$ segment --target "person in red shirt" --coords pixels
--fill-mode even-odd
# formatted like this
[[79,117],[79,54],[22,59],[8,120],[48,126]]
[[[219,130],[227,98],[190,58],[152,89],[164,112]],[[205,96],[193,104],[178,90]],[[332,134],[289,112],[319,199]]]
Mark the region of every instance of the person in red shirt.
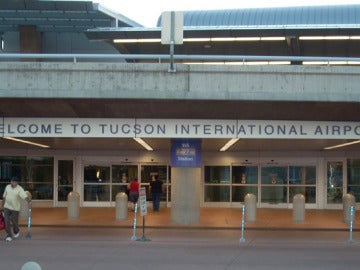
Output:
[[135,179],[134,177],[133,181],[132,179],[128,185],[129,195],[129,199],[133,204],[133,209],[135,209],[135,204],[137,203],[139,196],[139,186],[140,186],[136,177]]

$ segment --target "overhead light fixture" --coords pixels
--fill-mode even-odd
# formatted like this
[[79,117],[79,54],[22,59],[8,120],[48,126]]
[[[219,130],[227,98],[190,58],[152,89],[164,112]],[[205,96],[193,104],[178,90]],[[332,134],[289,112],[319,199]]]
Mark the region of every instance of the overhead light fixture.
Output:
[[305,65],[360,65],[360,61],[303,61],[302,64]]
[[300,35],[299,40],[342,40],[357,39],[357,36],[301,36]]
[[239,138],[232,138],[234,139],[230,139],[219,151],[223,152],[227,150],[239,140]]
[[[198,37],[199,38],[195,37],[191,38],[184,38],[183,41],[186,42],[242,42],[263,41],[283,41],[287,38],[283,37]],[[123,38],[125,39],[113,39],[114,44],[115,43],[160,43],[162,39],[156,38],[141,38],[129,39]]]
[[360,143],[360,140],[355,140],[357,141],[354,141],[346,143],[333,146],[323,148],[325,149],[323,150],[329,150],[337,148],[339,148],[351,145]]
[[154,38],[152,39],[114,39],[113,42],[116,43],[160,43],[161,41],[161,39]]
[[147,150],[149,151],[153,151],[153,148],[144,141],[143,139],[135,137],[134,139],[133,137],[133,139]]
[[37,146],[43,148],[49,148],[50,146],[37,143],[26,140],[24,140],[12,137],[2,137],[5,139],[18,142],[31,145]]
[[260,40],[263,41],[284,41],[287,39],[284,37],[261,37]]
[[184,42],[208,42],[212,40],[209,38],[186,38],[185,37]]

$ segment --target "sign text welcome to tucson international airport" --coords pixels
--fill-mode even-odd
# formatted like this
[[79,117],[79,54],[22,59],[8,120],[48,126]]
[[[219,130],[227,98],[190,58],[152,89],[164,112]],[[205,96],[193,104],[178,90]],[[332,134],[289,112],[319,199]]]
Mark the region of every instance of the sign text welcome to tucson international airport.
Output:
[[0,123],[0,134],[4,137],[108,137],[130,138],[133,137],[156,138],[251,138],[255,139],[259,138],[308,139],[360,139],[360,122],[319,122],[315,121],[247,120],[222,120],[200,119],[157,119],[103,118],[12,118],[3,117]]

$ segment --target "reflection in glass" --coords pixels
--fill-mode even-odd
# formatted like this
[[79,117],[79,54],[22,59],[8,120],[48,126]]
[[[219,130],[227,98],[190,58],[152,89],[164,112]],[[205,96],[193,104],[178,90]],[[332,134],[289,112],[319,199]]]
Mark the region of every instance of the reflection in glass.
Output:
[[264,203],[276,204],[279,203],[287,203],[287,186],[283,186],[278,185],[274,186],[262,186],[261,191],[261,201]]
[[73,190],[73,161],[71,160],[59,160],[58,163],[58,201],[67,201],[67,197],[69,193]]
[[289,202],[292,203],[293,203],[293,197],[297,194],[301,194],[305,196],[305,203],[316,203],[316,187],[300,186],[291,186],[289,189]]
[[347,173],[348,181],[347,192],[350,193],[355,196],[356,203],[360,201],[360,159],[349,159],[347,162]]
[[258,167],[256,166],[233,166],[232,169],[232,182],[236,184],[257,184],[258,182]]
[[262,167],[261,170],[261,183],[264,184],[280,185],[287,184],[287,167],[277,167],[273,166],[275,167]]
[[105,201],[109,201],[110,197],[110,185],[96,184],[94,185],[85,185],[84,188],[84,201],[98,202]]
[[289,166],[289,184],[292,185],[316,185],[316,167],[314,166]]
[[0,193],[2,194],[6,186],[10,181],[10,180],[14,175],[20,179],[20,185],[26,190],[30,192],[34,200],[53,200],[54,190],[54,184],[53,180],[54,176],[54,162],[52,157],[10,157],[6,156],[4,157],[0,157]]
[[204,189],[205,197],[205,202],[229,202],[230,200],[230,186],[222,186],[219,185],[215,186],[205,186],[205,191]]
[[247,186],[233,186],[232,189],[232,202],[244,202],[244,197],[249,193],[256,195],[257,199],[258,197],[258,187],[253,185],[254,186],[250,186],[246,185]]
[[205,183],[230,183],[230,166],[205,166]]
[[341,162],[328,162],[327,165],[327,203],[329,204],[342,203],[343,191],[343,163]]
[[85,166],[84,169],[84,201],[110,201],[110,167],[98,166]]

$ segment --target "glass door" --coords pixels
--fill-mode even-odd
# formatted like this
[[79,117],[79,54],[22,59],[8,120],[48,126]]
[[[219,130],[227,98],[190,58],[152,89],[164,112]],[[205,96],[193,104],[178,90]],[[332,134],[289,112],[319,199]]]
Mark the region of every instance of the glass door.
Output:
[[58,160],[57,163],[57,194],[55,194],[56,198],[57,198],[56,203],[57,206],[65,206],[67,201],[67,197],[70,192],[73,191],[74,167],[74,161],[72,160]]
[[283,207],[288,205],[288,166],[275,165],[273,166],[263,166],[261,169],[261,201],[262,205],[266,204],[274,206],[279,206]]
[[327,161],[327,168],[326,166],[327,172],[327,206],[330,207],[334,206],[338,206],[342,204],[343,191],[344,175],[344,170],[343,161]]
[[166,165],[141,165],[141,186],[146,188],[147,199],[148,201],[152,201],[151,193],[149,192],[149,188],[151,180],[152,180],[152,176],[156,176],[157,178],[163,182],[164,187],[164,191],[161,196],[160,200],[162,205],[167,206],[169,206],[171,201],[171,184],[170,167]]

